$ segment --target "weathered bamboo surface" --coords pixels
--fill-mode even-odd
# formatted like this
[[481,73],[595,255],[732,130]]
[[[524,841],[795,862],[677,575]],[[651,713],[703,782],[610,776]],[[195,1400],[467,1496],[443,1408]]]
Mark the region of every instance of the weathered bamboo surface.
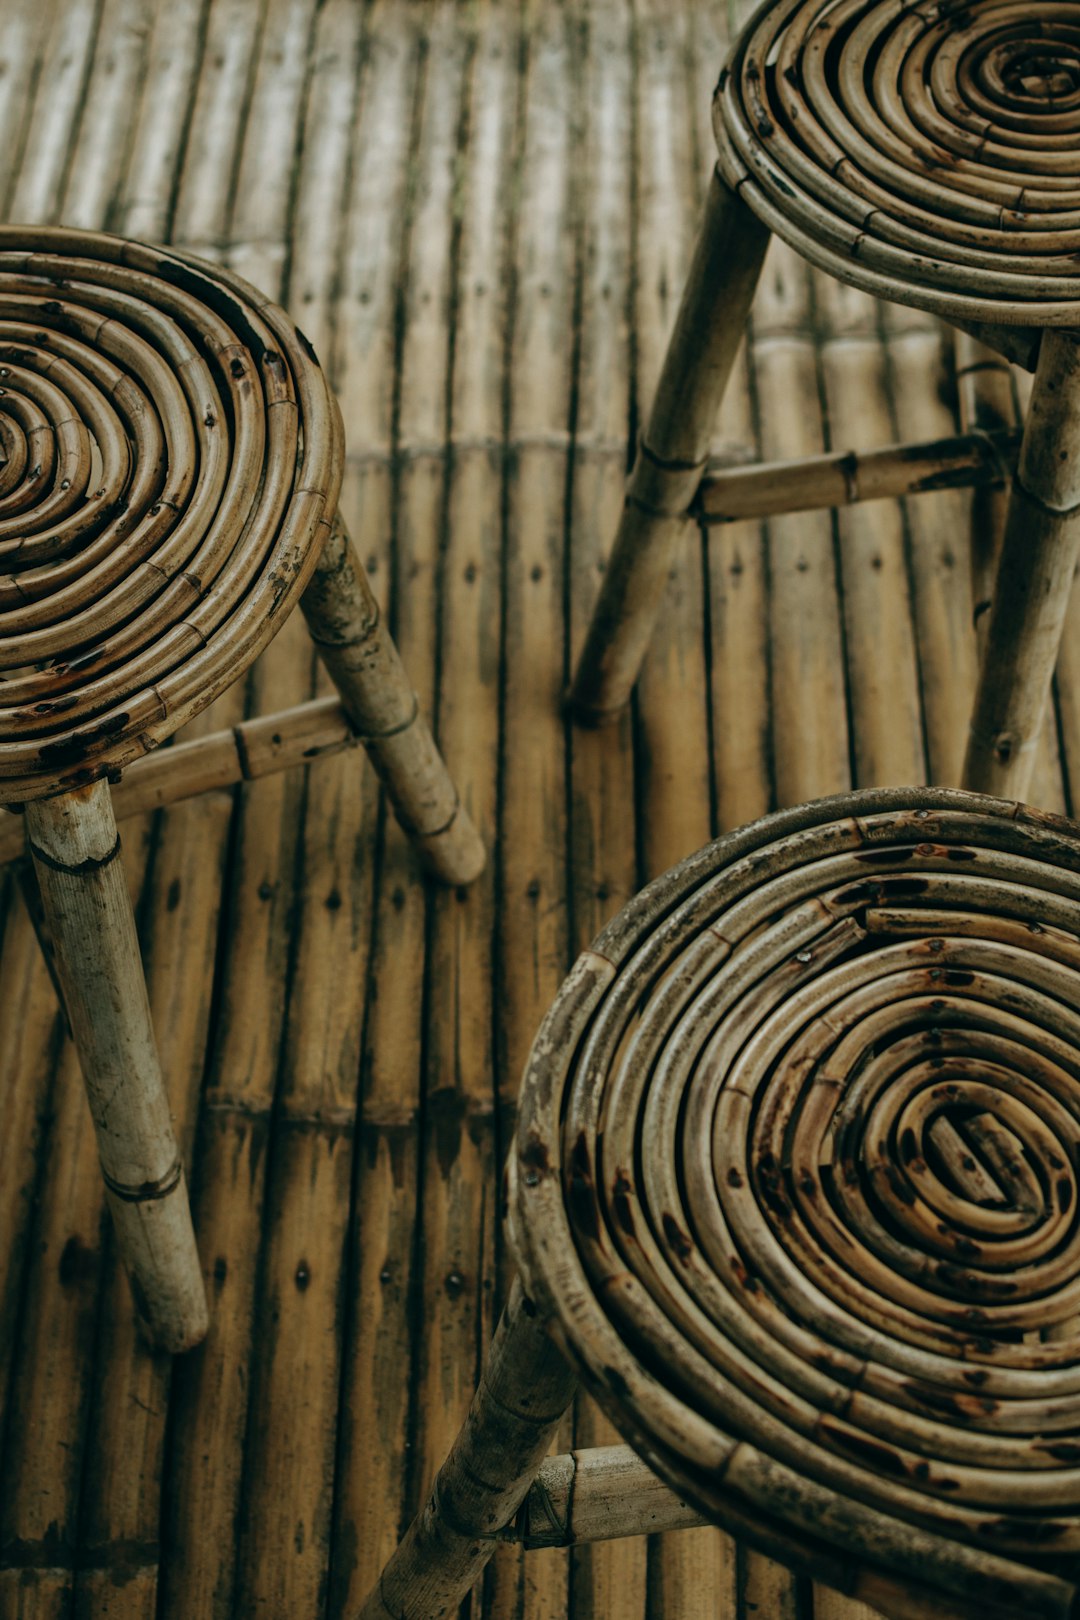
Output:
[[[720,525],[676,550],[665,606],[631,709],[608,729],[571,732],[559,711],[618,520],[629,454],[656,384],[712,161],[709,103],[728,29],[751,9],[741,0],[474,0],[0,0],[2,218],[140,233],[219,259],[285,302],[331,370],[350,445],[342,514],[490,858],[482,878],[461,894],[429,889],[358,748],[301,771],[240,782],[229,758],[207,796],[124,822],[124,847],[166,1083],[191,1186],[212,1322],[205,1346],[171,1365],[142,1348],[111,1245],[90,1121],[46,971],[13,881],[0,881],[0,1620],[224,1620],[235,1615],[353,1616],[457,1430],[508,1284],[499,1228],[499,1173],[524,1055],[572,957],[640,885],[716,833],[767,809],[854,786],[958,781],[976,664],[965,491]],[[950,353],[934,320],[829,282],[774,246],[711,449],[728,466],[947,438],[961,431]],[[496,1556],[473,1603],[473,1620],[753,1620],[866,1620],[867,1612],[709,1530]],[[246,679],[196,723],[202,737],[330,694],[297,619]],[[1080,638],[1068,634],[1032,797],[1067,809],[1080,763]],[[554,1440],[560,1454],[613,1441],[608,1424],[582,1401]]]

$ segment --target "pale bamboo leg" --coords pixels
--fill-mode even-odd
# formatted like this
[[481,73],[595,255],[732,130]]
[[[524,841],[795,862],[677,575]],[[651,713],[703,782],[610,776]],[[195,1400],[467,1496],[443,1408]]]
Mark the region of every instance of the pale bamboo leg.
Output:
[[430,1495],[360,1611],[359,1620],[435,1620],[454,1615],[511,1524],[540,1466],[558,1422],[574,1395],[577,1381],[515,1281],[468,1417],[436,1479]]
[[478,876],[485,862],[483,845],[455,790],[409,681],[339,515],[301,603],[312,637],[341,697],[342,703],[389,795],[399,821],[411,837],[424,864],[438,879],[449,884],[466,884]]
[[1067,610],[1080,544],[1080,334],[1050,331],[1044,335],[1009,512],[962,776],[964,788],[1022,800],[1027,790]]
[[[965,433],[1000,433],[1015,427],[1017,418],[1011,368],[1007,360],[965,332],[955,332],[955,357],[961,427]],[[971,569],[974,619],[981,654],[985,646],[991,604],[1009,506],[1009,484],[1004,480],[974,488],[971,511]]]
[[184,1179],[156,1048],[131,905],[119,857],[119,841],[107,784],[101,783],[26,806],[26,830],[60,987],[86,1086],[118,1246],[128,1270],[136,1303],[155,1345],[177,1353],[199,1343],[207,1329],[207,1307]]
[[683,534],[688,510],[703,476],[717,413],[741,341],[769,238],[766,228],[714,171],[692,262],[650,415],[627,486],[624,510],[570,695],[570,706],[576,718],[595,725],[625,706],[642,663],[665,591],[674,551]]

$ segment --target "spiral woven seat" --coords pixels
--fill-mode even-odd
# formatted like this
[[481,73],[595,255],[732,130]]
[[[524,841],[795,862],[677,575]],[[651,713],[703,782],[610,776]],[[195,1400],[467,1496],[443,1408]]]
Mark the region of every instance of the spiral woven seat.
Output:
[[683,1498],[781,1558],[898,1615],[912,1613],[913,1594],[933,1595],[947,1613],[1075,1614],[1080,1518],[1080,828],[995,800],[932,790],[853,795],[769,818],[704,850],[642,892],[582,955],[540,1031],[527,1069],[511,1169],[510,1220],[523,1283],[566,1354],[634,1447]]
[[[265,774],[362,740],[422,861],[441,882],[468,883],[484,865],[484,850],[450,778],[336,508],[345,458],[342,419],[311,346],[283,311],[234,275],[186,255],[114,237],[65,229],[0,227],[0,805],[23,812],[18,837],[0,840],[7,857],[22,856],[24,893],[66,1013],[87,1091],[114,1226],[136,1306],[153,1343],[173,1353],[194,1346],[207,1331],[207,1305],[182,1166],[151,1019],[110,787],[128,766],[126,814]],[[248,668],[298,603],[337,695],[179,745],[150,762],[139,759],[207,706]]]
[[713,112],[722,172],[765,223],[813,263],[875,294],[912,303],[954,318],[1044,327],[1076,325],[1080,313],[1080,4],[1065,0],[1034,6],[1027,0],[942,0],[914,5],[905,0],[768,0],[742,34],[719,85]]
[[73,229],[0,228],[0,667],[0,803],[28,800],[113,773],[170,734],[235,680],[269,641],[311,576],[336,509],[343,455],[341,419],[312,349],[282,311],[237,277],[179,254]]

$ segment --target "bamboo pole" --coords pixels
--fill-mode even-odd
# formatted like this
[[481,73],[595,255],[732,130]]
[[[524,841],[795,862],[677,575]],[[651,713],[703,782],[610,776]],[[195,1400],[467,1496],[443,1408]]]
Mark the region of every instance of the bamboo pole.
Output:
[[[72,1044],[65,1042],[50,1065],[56,1077],[43,1099],[50,1114],[35,1182],[30,1261],[12,1352],[4,1443],[5,1490],[0,1495],[0,1544],[14,1567],[0,1573],[0,1613],[10,1613],[11,1593],[36,1616],[54,1579],[65,1587],[64,1614],[70,1614],[72,1571],[55,1567],[66,1562],[77,1538],[83,1470],[90,1419],[91,1355],[99,1315],[104,1248],[108,1239],[104,1192],[94,1133]],[[27,1549],[31,1568],[19,1568],[7,1549]],[[24,1052],[21,1080],[33,1076]],[[142,867],[141,850],[137,850],[129,869]],[[47,990],[55,1024],[55,1000]]]
[[[917,655],[902,512],[895,502],[883,501],[868,505],[842,506],[836,517],[847,695],[851,724],[854,779],[862,787],[926,781],[926,759],[920,711]],[[855,446],[856,454],[888,438],[891,426],[884,351],[879,336],[877,304],[867,295],[822,275],[814,275],[814,304],[821,326],[820,359],[826,417],[832,441]]]
[[[797,1578],[778,1558],[773,1557],[740,1539],[737,1544],[738,1581],[738,1601],[741,1612],[748,1616],[765,1616],[769,1620],[802,1620],[805,1607]],[[814,1608],[814,1620],[819,1619]]]
[[963,783],[969,789],[1022,799],[1027,791],[1080,549],[1080,458],[1073,450],[1080,432],[1080,337],[1051,331],[1044,336],[1010,508],[964,766]]
[[702,1526],[709,1523],[701,1513],[678,1498],[627,1445],[614,1445],[570,1452],[544,1460],[507,1535],[529,1550],[593,1543]]
[[[954,346],[960,424],[964,432],[979,430],[991,433],[1017,426],[1020,420],[1017,393],[1030,393],[1031,378],[1025,373],[1017,375],[1003,358],[959,332]],[[970,512],[970,559],[975,633],[980,655],[985,647],[991,606],[1009,510],[1010,487],[990,485],[973,489]],[[1065,796],[1054,724],[1042,725],[1033,770],[1026,793],[1031,799],[1048,809],[1065,810]],[[1060,647],[1063,652],[1069,643],[1066,635]]]
[[[694,29],[697,6],[687,0],[652,0],[633,6],[641,49],[636,80],[634,327],[635,394],[642,408],[663,397],[671,330],[680,331],[679,292],[692,276],[701,216],[715,187],[714,142],[699,122],[708,105]],[[662,583],[663,611],[655,627],[634,699],[634,767],[639,879],[652,877],[710,838],[712,830],[709,733],[709,662],[706,641],[704,545],[694,524],[684,523]],[[724,1593],[728,1551],[723,1534],[711,1526],[688,1534],[653,1538],[626,1549],[629,1566],[624,1572],[618,1548],[597,1548],[588,1555],[594,1570],[608,1564],[607,1592],[594,1588],[594,1613],[617,1612],[632,1620],[641,1615],[677,1613],[685,1620],[705,1620]],[[698,430],[702,458],[715,447],[719,412],[732,393],[730,382]],[[666,407],[676,414],[666,430],[680,437],[677,400]],[[737,363],[744,332],[727,337]],[[709,325],[725,320],[722,301],[709,312]],[[645,1580],[638,1578],[638,1559],[644,1554]]]
[[138,92],[146,72],[148,47],[147,0],[108,0],[97,22],[93,71],[89,74],[84,106],[64,183],[61,217],[65,225],[98,231],[106,220],[126,152],[132,148]]
[[625,508],[570,696],[571,710],[580,721],[597,724],[625,705],[636,680],[661,603],[674,551],[685,530],[687,513],[703,474],[718,409],[743,333],[770,234],[716,174],[711,183],[699,237],[657,392],[628,485]]
[[[157,1608],[163,1483],[174,1478],[167,1442],[167,1419],[175,1396],[174,1362],[148,1352],[141,1339],[121,1267],[112,1253],[103,1267],[102,1305],[87,1386],[88,1423],[81,1475],[72,1613],[83,1618],[104,1614],[122,1600],[124,1620],[153,1620]],[[224,797],[209,796],[174,810],[153,829],[156,841],[147,876],[141,939],[150,1006],[158,1045],[168,1056],[170,1099],[184,1162],[190,1162],[209,1041],[227,835],[232,806]],[[195,1193],[193,1203],[214,1327],[217,1331],[223,1294],[217,1273],[220,1235],[205,1218]],[[184,1359],[185,1372],[206,1355],[206,1341],[197,1356]],[[196,1184],[202,1180],[206,1161],[200,1152]],[[204,1486],[211,1467],[205,1463],[202,1477]]]
[[[856,780],[863,788],[894,782],[926,782],[926,762],[916,658],[916,637],[905,550],[904,511],[893,501],[880,501],[872,505],[839,505],[836,522],[839,537],[840,599],[844,613],[844,658]],[[854,445],[857,466],[867,445],[886,444],[895,429],[887,385],[887,357],[879,335],[879,307],[872,297],[822,275],[813,275],[814,314],[818,317],[825,418],[833,443]],[[759,1613],[797,1619],[807,1600],[799,1580],[774,1565],[768,1571],[764,1556],[745,1550],[746,1606],[755,1601]],[[813,1620],[869,1620],[852,1598],[813,1588]],[[856,492],[874,487],[857,476]]]
[[[207,839],[205,859],[224,859],[228,949],[219,957],[214,1026],[207,1055],[199,1137],[196,1218],[205,1243],[212,1316],[207,1342],[172,1390],[159,1605],[173,1620],[221,1620],[234,1612],[234,1576],[244,1530],[240,1515],[246,1423],[260,1348],[268,1337],[256,1327],[271,1112],[280,1057],[298,836],[306,782],[298,772],[266,783],[258,794],[239,794],[222,843]],[[297,104],[260,71],[260,57],[272,64],[279,47],[280,10],[267,22],[268,6],[190,0],[191,12],[180,30],[165,9],[156,22],[152,65],[125,197],[124,229],[171,237],[217,261],[226,258],[234,229],[265,244],[285,235],[296,173],[263,169],[256,189],[237,180],[247,146],[260,147],[275,111],[284,128]],[[238,724],[246,712],[270,714],[310,695],[312,649],[301,617],[293,614],[243,682],[236,682],[196,724],[197,733]],[[281,298],[280,262],[271,248],[261,262],[250,254],[244,267],[268,295]],[[207,1537],[204,1526],[211,1518],[241,1526],[236,1536]],[[281,63],[287,84],[296,67]]]
[[433,875],[447,884],[468,884],[483,869],[484,849],[447,773],[380,612],[339,516],[301,603],[312,637],[394,806],[398,819],[413,839],[419,855]]
[[495,1334],[489,1358],[465,1423],[437,1477],[427,1502],[416,1518],[362,1608],[358,1620],[438,1620],[453,1615],[491,1557],[499,1539],[516,1514],[536,1474],[555,1428],[574,1394],[576,1379],[546,1334],[538,1315],[516,1281]]
[[[502,387],[499,435],[504,457],[504,504],[500,516],[502,597],[499,862],[494,975],[498,1117],[513,1118],[521,1069],[538,1022],[565,973],[570,951],[567,864],[567,747],[560,703],[566,680],[567,495],[574,394],[575,284],[581,246],[581,137],[585,128],[578,4],[555,9],[541,0],[527,0],[513,48],[520,70],[514,88],[518,110],[508,170]],[[538,1568],[510,1553],[489,1574],[494,1620],[537,1620],[564,1607],[577,1574],[559,1553],[541,1557]],[[512,1260],[503,1242],[497,1249],[503,1298],[512,1280]],[[569,1418],[560,1433],[560,1449],[570,1445]]]
[[51,1096],[62,1022],[53,989],[24,907],[9,904],[0,947],[0,976],[7,1008],[18,1009],[18,1016],[5,1021],[4,1038],[0,1045],[0,1095],[4,1124],[0,1139],[0,1250],[0,1433],[7,1415],[9,1394],[14,1393],[11,1371],[18,1343],[25,1269],[34,1250],[31,1238],[40,1160],[47,1139]]
[[1019,451],[1021,430],[1004,426],[991,432],[978,428],[948,439],[858,451],[833,452],[801,459],[720,469],[705,474],[695,504],[695,513],[704,524],[723,524],[742,519],[824,508],[840,508],[857,503],[896,498],[928,491],[970,487],[981,491],[1005,489]]
[[[965,333],[957,331],[955,338],[955,361],[960,423],[964,433],[979,432],[998,434],[1015,429],[1017,418],[1011,368],[1005,360]],[[975,487],[971,508],[971,571],[974,621],[981,653],[985,644],[989,615],[1009,505],[1008,484]]]
[[[498,577],[500,461],[466,452],[471,479],[455,456],[453,438],[498,439],[502,403],[488,323],[500,328],[500,300],[474,290],[499,261],[472,257],[493,247],[464,179],[476,180],[463,146],[479,114],[475,97],[494,91],[487,140],[501,130],[500,83],[516,66],[511,37],[496,27],[490,46],[505,53],[505,64],[493,83],[477,61],[481,37],[494,20],[475,11],[466,17],[445,0],[429,10],[422,44],[439,70],[426,74],[413,158],[414,196],[400,306],[400,384],[396,452],[396,631],[401,635],[425,708],[438,715],[439,736],[455,741],[455,760],[467,764],[471,811],[491,833],[497,808],[498,707],[484,678],[499,637],[498,607],[487,591]],[[491,959],[495,925],[493,871],[466,894],[442,891],[430,897],[426,947],[414,964],[425,985],[418,1219],[422,1235],[417,1273],[412,1401],[419,1414],[412,1446],[409,1511],[423,1498],[467,1411],[496,1314],[496,1211],[485,1191],[497,1174]],[[471,422],[456,415],[463,391],[472,404]],[[473,302],[469,330],[461,333],[462,301]],[[466,233],[478,222],[481,240],[466,244]],[[394,942],[387,940],[386,962],[396,964]]]
[[[272,1100],[273,1118],[254,1122],[267,1144],[262,1219],[252,1233],[235,1304],[249,1306],[250,1351],[238,1368],[248,1379],[248,1435],[218,1475],[224,1512],[230,1491],[239,1529],[232,1547],[197,1551],[205,1582],[215,1559],[224,1575],[235,1556],[235,1585],[216,1586],[201,1611],[313,1613],[322,1605],[330,1574],[334,1459],[338,1441],[343,1283],[348,1271],[354,1137],[376,861],[377,797],[359,760],[344,758],[328,763],[317,784],[300,784],[300,816],[282,796],[273,822],[245,827],[245,849],[260,863],[256,870],[287,901],[288,918],[267,993],[283,1005],[270,1022],[281,1043],[261,1080],[259,1107]],[[230,221],[229,261],[281,296],[299,314],[315,351],[333,377],[336,312],[330,291],[340,263],[345,195],[356,106],[356,20],[339,5],[320,6],[309,0],[270,0],[262,29],[239,165],[238,197]],[[317,671],[299,614],[297,639],[284,645],[284,662],[265,676],[296,694],[308,691]],[[235,1076],[222,1068],[213,1095],[238,1140],[244,1096]],[[199,1458],[190,1458],[187,1535],[198,1535]],[[182,1614],[200,1614],[195,1593],[176,1602]],[[170,1582],[185,1586],[183,1558],[174,1556]],[[242,1193],[243,1175],[232,1169],[234,1204]]]
[[157,6],[149,29],[135,121],[115,201],[117,228],[133,238],[154,241],[168,240],[175,183],[202,54],[203,19],[208,0],[185,0],[185,4]]
[[[970,527],[968,496],[959,489],[924,493],[905,504],[904,512],[929,781],[951,784],[958,783],[977,665],[972,629],[967,540]],[[896,305],[885,305],[881,312],[891,403],[891,436],[913,441],[928,434],[946,436],[956,432],[956,419],[945,386],[947,379],[942,360],[942,328],[933,317]]]
[[[712,204],[727,208],[711,165],[699,159],[694,138],[698,111],[688,75],[694,56],[691,40],[692,6],[684,0],[642,8],[638,25],[645,43],[637,84],[638,169],[634,309],[636,340],[636,392],[641,402],[657,401],[645,441],[666,458],[688,459],[692,433],[696,458],[705,459],[713,445],[722,397],[719,374],[729,377],[745,333],[728,329],[722,300],[702,316],[694,350],[715,368],[688,385],[690,398],[701,395],[702,417],[682,422],[683,402],[673,393],[672,356],[688,341],[686,300],[678,301],[676,289],[698,287],[705,236],[698,228],[703,206],[709,219]],[[635,778],[641,825],[638,839],[642,878],[652,877],[707,840],[711,833],[708,676],[704,631],[705,582],[700,534],[681,518],[671,528],[686,539],[668,557],[650,609],[665,602],[636,695]],[[610,559],[592,622],[601,614],[612,566]],[[712,348],[704,333],[715,327]],[[589,659],[591,625],[583,660]]]
[[[62,988],[57,974],[54,945],[49,931],[41,896],[32,862],[26,855],[15,863],[14,871],[27,917],[33,929],[37,944],[63,1017],[66,1021]],[[24,829],[17,825],[16,829],[21,837]]]
[[51,14],[47,41],[34,80],[34,97],[27,130],[19,150],[19,163],[6,204],[4,219],[47,224],[60,217],[61,190],[82,111],[88,70],[93,53],[100,8],[93,0],[72,0],[70,4]]
[[515,290],[509,353],[509,436],[522,441],[507,466],[506,564],[502,733],[500,743],[503,767],[499,839],[502,876],[497,943],[499,952],[500,1102],[508,1110],[515,1105],[522,1067],[537,1027],[566,970],[570,955],[567,913],[565,731],[558,709],[565,659],[564,584],[566,491],[574,353],[565,341],[572,319],[575,242],[569,125],[574,92],[565,17],[536,0],[531,0],[527,21],[526,73],[519,91],[525,110],[513,267]]
[[[424,1417],[411,1405],[420,1359],[413,1290],[420,1218],[420,1113],[424,1036],[421,1016],[426,958],[427,894],[408,874],[415,865],[391,818],[373,817],[371,839],[378,859],[372,896],[372,940],[361,1065],[360,1117],[354,1150],[353,1254],[355,1267],[343,1347],[342,1434],[377,1436],[377,1445],[342,1445],[336,1473],[329,1620],[353,1615],[395,1546],[402,1525],[417,1503],[408,1496],[416,1421]],[[335,306],[334,372],[351,440],[366,452],[347,463],[341,506],[366,566],[388,597],[396,509],[391,474],[398,304],[408,251],[410,177],[415,171],[416,107],[424,85],[425,35],[421,18],[390,2],[365,9],[344,208],[345,240]],[[339,30],[358,14],[353,4],[335,2]]]
[[[769,659],[775,803],[782,807],[844,790],[850,783],[850,747],[848,708],[845,689],[842,616],[831,515],[784,514],[768,523],[770,622]],[[821,453],[825,432],[812,321],[811,281],[807,266],[785,245],[776,243],[763,276],[753,318],[754,366],[762,452],[768,459]]]
[[[703,550],[707,577],[710,691],[712,727],[712,781],[715,809],[714,831],[723,831],[757,818],[769,809],[772,793],[768,631],[768,580],[765,525],[753,520],[721,526],[707,535]],[[694,101],[697,117],[699,162],[716,152],[709,113],[717,63],[728,51],[731,27],[737,20],[729,7],[694,7],[694,57],[697,67]],[[721,406],[716,443],[733,463],[761,460],[754,415],[753,342],[749,328],[738,366]]]
[[[349,1557],[347,1592],[363,1598],[377,1571],[377,1554],[426,1493],[469,1404],[492,1313],[493,1211],[481,1191],[493,1173],[489,993],[484,920],[492,874],[467,893],[423,895],[414,884],[401,891],[402,844],[392,826],[387,831],[373,993],[377,999],[364,1108],[358,1244],[367,1250],[369,1224],[389,1239],[365,1266],[357,1323],[365,1356],[359,1405],[386,1437],[387,1454],[375,1463],[384,1496],[373,1501],[369,1460],[351,1473],[337,1526],[360,1553]],[[454,324],[455,208],[466,205],[461,138],[471,86],[475,20],[444,3],[407,17],[419,62],[440,65],[418,79],[407,194],[389,325],[398,332],[396,422],[390,462],[395,628],[425,711],[438,714],[440,735],[454,737],[476,773],[472,807],[481,815],[486,807],[485,777],[497,753],[483,744],[493,716],[470,680],[498,627],[489,614],[480,625],[469,575],[489,577],[479,529],[482,511],[469,515],[456,535],[447,530],[452,358],[467,371],[486,360],[484,345],[456,351]],[[411,1403],[415,1416],[405,1456],[392,1454]],[[473,710],[476,734],[459,728],[457,704]],[[439,617],[461,605],[462,619],[440,635]],[[417,1244],[414,1261],[398,1249],[411,1225]],[[392,1027],[410,1001],[423,1015],[403,1013],[410,1031]],[[360,1535],[344,1516],[359,1509]],[[405,1310],[412,1264],[413,1310]],[[474,565],[463,569],[459,545]]]
[[[22,152],[24,134],[38,81],[38,70],[49,29],[51,8],[32,0],[13,0],[5,9],[3,39],[4,72],[0,79],[0,140],[8,153]],[[12,165],[0,181],[0,207],[5,218],[13,217],[11,210],[12,191],[18,182],[19,170]]]
[[[206,6],[201,53],[190,86],[191,96],[181,122],[183,163],[179,176],[166,170],[163,163],[155,178],[176,186],[171,243],[211,259],[219,258],[228,237],[251,94],[251,76],[265,10],[265,0],[254,6],[247,0],[223,0]],[[165,151],[175,156],[178,149],[170,142]]]
[[130,901],[118,862],[119,840],[105,783],[72,794],[33,803],[26,811],[27,834],[69,1019],[79,1054],[97,1134],[109,1205],[139,1311],[155,1344],[174,1353],[198,1344],[207,1328],[206,1304],[182,1170],[157,1056]]
[[[575,179],[582,188],[575,205],[583,239],[578,244],[581,290],[568,556],[568,633],[571,667],[580,653],[601,582],[608,537],[616,530],[623,502],[630,414],[631,348],[626,335],[626,314],[636,270],[637,242],[627,251],[627,198],[633,193],[641,148],[633,139],[636,78],[630,46],[631,6],[621,3],[590,11],[581,104],[583,121]],[[632,717],[628,709],[618,723],[592,731],[574,730],[570,737],[570,948],[575,955],[637,887]],[[569,1553],[528,1554],[523,1585],[533,1604],[527,1615],[574,1613],[584,1616],[620,1615],[620,1620],[640,1620],[647,1603],[647,1543],[641,1538],[619,1544],[575,1544]],[[569,1443],[580,1449],[618,1441],[618,1433],[590,1396],[579,1391]],[[547,1605],[532,1594],[547,1564]],[[525,1028],[514,1034],[515,1048],[532,1037]],[[520,1549],[507,1547],[495,1561],[508,1561]]]
[[[767,525],[766,563],[768,634],[766,653],[771,741],[771,795],[781,807],[846,787],[849,744],[843,670],[843,645],[831,516],[823,513],[814,516],[780,515]],[[824,442],[824,427],[813,343],[811,288],[807,269],[785,245],[774,241],[759,286],[751,327],[751,361],[761,454],[769,460],[821,453]],[[736,1561],[737,1602],[747,1614],[766,1614],[779,1620],[796,1620],[797,1582],[791,1572],[758,1550],[739,1543]]]
[[[711,796],[712,833],[743,824],[768,811],[772,793],[770,749],[767,544],[764,524],[753,521],[726,526],[701,538],[708,612],[704,623],[704,652],[710,698],[711,780],[703,783]],[[682,1620],[715,1620],[716,1615],[753,1614],[745,1591],[740,1592],[740,1550],[734,1538],[716,1525],[698,1531],[650,1540],[648,1615],[670,1614]],[[690,96],[696,119],[695,165],[703,183],[715,150],[709,111],[717,64],[726,56],[733,19],[730,7],[692,5],[690,9]],[[712,448],[734,459],[759,459],[752,377],[753,340],[749,325],[734,379],[724,394]],[[664,47],[663,6],[657,5],[659,44]],[[679,709],[690,695],[672,694]]]

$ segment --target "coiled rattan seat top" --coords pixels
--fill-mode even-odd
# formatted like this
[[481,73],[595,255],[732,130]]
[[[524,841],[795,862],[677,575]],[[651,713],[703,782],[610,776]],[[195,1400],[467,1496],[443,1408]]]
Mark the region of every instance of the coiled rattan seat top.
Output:
[[538,1035],[526,1072],[511,1172],[510,1219],[526,1289],[626,1437],[698,1509],[785,1559],[898,1615],[931,1593],[927,1614],[1070,1615],[1080,1542],[1080,828],[1015,806],[938,789],[851,795],[769,818],[698,853],[634,899],[579,960]]
[[766,223],[814,264],[877,295],[919,305],[947,317],[1043,327],[1080,325],[1080,3],[1076,0],[853,0],[767,0],[744,30],[717,87],[714,116],[722,173]]
[[336,508],[343,452],[340,416],[312,349],[285,314],[239,278],[188,256],[103,235],[66,229],[0,228],[0,671],[0,803],[27,800],[113,773],[175,730],[237,678],[276,632],[310,576]]

